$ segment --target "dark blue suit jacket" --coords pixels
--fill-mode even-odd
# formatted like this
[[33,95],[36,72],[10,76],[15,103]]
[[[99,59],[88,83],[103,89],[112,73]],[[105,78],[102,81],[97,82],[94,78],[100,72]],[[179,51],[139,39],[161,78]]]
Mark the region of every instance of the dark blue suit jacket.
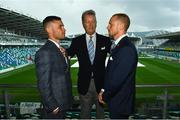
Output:
[[122,39],[112,51],[106,70],[105,77],[105,86],[104,84],[105,91],[103,95],[104,100],[108,103],[109,111],[110,109],[110,113],[113,117],[113,113],[116,117],[119,113],[119,115],[128,115],[132,114],[134,109],[135,93],[135,78],[137,63],[138,59],[137,52],[135,47],[130,41],[127,36]]
[[89,86],[91,78],[92,72],[93,74],[93,75],[97,92],[98,94],[102,88],[104,84],[105,66],[105,62],[107,55],[108,51],[109,52],[111,44],[111,42],[109,38],[101,35],[100,34],[96,34],[96,49],[95,54],[94,63],[92,66],[91,64],[88,53],[86,41],[86,35],[84,34],[82,35],[77,37],[73,39],[70,48],[66,51],[68,51],[68,55],[72,57],[75,55],[77,56],[79,63],[78,82],[78,92],[83,95],[84,95],[87,93]]
[[72,87],[70,77],[69,68],[67,64],[66,63],[65,59],[60,51],[56,45],[52,42],[48,40],[47,40],[46,44],[36,52],[35,59],[36,70],[38,82],[38,88],[40,92],[40,94],[42,98],[42,102],[47,112],[51,112],[58,107],[61,109],[59,110],[66,110],[70,108],[72,103],[72,90],[71,92]]

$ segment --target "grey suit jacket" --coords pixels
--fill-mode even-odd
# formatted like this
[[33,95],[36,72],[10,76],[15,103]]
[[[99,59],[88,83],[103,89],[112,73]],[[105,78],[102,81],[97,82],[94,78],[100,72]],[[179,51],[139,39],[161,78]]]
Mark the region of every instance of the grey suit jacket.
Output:
[[40,92],[40,94],[42,98],[42,102],[44,107],[47,112],[51,112],[58,107],[61,109],[59,110],[66,110],[70,108],[72,104],[72,86],[71,82],[70,77],[69,67],[65,60],[65,59],[60,51],[54,43],[48,40],[47,40],[46,44],[36,52],[35,59],[36,71],[38,82],[38,88]]

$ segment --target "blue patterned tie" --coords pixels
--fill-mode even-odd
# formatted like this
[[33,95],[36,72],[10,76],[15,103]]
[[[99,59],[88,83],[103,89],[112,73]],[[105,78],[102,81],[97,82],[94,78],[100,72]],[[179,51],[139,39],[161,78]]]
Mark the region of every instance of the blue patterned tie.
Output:
[[111,45],[111,49],[110,51],[112,54],[112,50],[116,47],[115,41],[113,41]]
[[116,46],[115,41],[113,41],[111,46],[111,50],[115,48]]
[[94,60],[95,55],[94,44],[92,40],[92,36],[91,35],[88,43],[88,50],[89,56],[91,63],[92,65]]

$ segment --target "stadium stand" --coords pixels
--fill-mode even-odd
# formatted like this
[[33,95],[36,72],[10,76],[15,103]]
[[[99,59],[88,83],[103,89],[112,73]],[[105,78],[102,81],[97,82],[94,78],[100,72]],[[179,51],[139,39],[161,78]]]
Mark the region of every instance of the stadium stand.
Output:
[[5,33],[5,29],[3,32],[3,29],[0,29],[1,33],[0,31],[0,70],[6,69],[9,68],[18,66],[30,63],[32,63],[32,62],[34,58],[35,53],[38,49],[39,48],[37,43],[37,39],[24,36],[13,34],[7,31]]
[[[4,32],[2,28],[1,30],[0,37],[0,70],[6,69],[12,67],[14,67],[30,63],[32,63],[32,62],[34,59],[35,52],[39,49],[40,46],[44,44],[45,40],[38,40],[38,39],[26,36],[17,35],[9,32],[9,31]],[[70,46],[71,40],[72,39],[66,38],[61,43],[62,46],[66,48]]]
[[180,32],[172,32],[172,33],[165,31],[166,32],[153,33],[146,35],[146,37],[147,39],[152,41],[153,40],[155,41],[153,45],[153,50],[150,52],[153,54],[157,57],[159,58],[163,58],[173,60],[180,61]]
[[35,52],[37,51],[38,47],[30,47],[32,46],[28,47],[24,46],[22,47],[16,46],[18,47],[14,47],[10,46],[12,47],[7,47],[0,50],[0,55],[1,67],[0,67],[1,69],[0,70],[3,69],[10,67],[14,67],[25,64],[30,63],[28,62],[33,61]]
[[180,39],[177,39],[173,40],[169,40],[159,46],[159,48],[169,49],[174,50],[180,50]]
[[170,50],[172,49],[155,49],[157,50],[153,51],[153,54],[160,56],[165,56],[173,59],[174,58],[179,60],[180,58],[180,51]]

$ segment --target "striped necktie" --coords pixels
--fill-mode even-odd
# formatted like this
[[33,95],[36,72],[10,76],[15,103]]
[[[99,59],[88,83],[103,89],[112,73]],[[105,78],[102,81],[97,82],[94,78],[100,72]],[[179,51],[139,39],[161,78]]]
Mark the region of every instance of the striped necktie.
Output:
[[59,49],[65,59],[66,63],[67,65],[68,63],[68,58],[65,48],[64,48],[60,46]]
[[88,43],[88,50],[89,56],[91,63],[92,65],[94,60],[95,55],[94,44],[92,40],[92,36],[91,35]]
[[115,41],[113,41],[111,47],[111,49],[114,49],[116,46]]
[[113,41],[111,45],[111,52],[112,54],[112,50],[116,47],[115,41]]

